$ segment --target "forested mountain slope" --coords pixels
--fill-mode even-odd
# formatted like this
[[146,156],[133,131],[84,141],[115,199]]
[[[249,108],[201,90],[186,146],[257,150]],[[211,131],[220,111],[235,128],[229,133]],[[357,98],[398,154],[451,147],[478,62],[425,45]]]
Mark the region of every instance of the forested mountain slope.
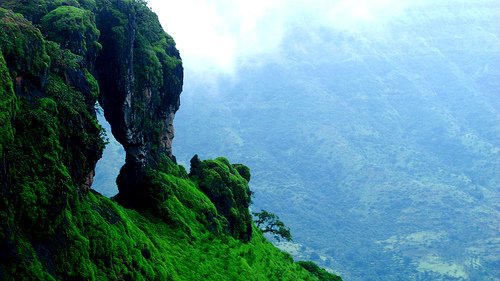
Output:
[[385,26],[383,32],[366,32],[348,33],[326,29],[312,29],[308,26],[295,26],[287,35],[279,54],[260,57],[255,64],[239,70],[235,77],[221,78],[218,84],[186,84],[182,110],[178,114],[178,123],[176,155],[184,163],[195,150],[203,157],[224,155],[253,167],[252,188],[255,192],[254,208],[267,207],[281,216],[295,234],[298,245],[286,246],[300,257],[312,258],[326,266],[337,269],[349,280],[496,280],[500,279],[499,262],[500,134],[500,32],[498,24],[499,1],[422,1],[411,6],[401,17]]

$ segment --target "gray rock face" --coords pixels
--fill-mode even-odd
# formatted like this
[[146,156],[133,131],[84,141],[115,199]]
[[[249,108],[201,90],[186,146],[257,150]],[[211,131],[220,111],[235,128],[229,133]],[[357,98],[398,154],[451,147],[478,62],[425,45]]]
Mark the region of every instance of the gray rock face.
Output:
[[156,16],[146,6],[135,3],[130,4],[120,3],[112,9],[102,10],[97,17],[97,25],[102,35],[100,41],[104,47],[97,58],[96,69],[99,78],[101,93],[99,101],[104,111],[105,118],[110,124],[116,140],[122,144],[126,152],[126,162],[120,173],[119,187],[120,197],[131,198],[139,195],[143,176],[146,167],[156,167],[161,157],[165,155],[169,157],[175,162],[175,158],[172,154],[172,141],[174,137],[173,120],[180,104],[179,96],[182,90],[183,70],[179,53],[172,38],[163,31]]

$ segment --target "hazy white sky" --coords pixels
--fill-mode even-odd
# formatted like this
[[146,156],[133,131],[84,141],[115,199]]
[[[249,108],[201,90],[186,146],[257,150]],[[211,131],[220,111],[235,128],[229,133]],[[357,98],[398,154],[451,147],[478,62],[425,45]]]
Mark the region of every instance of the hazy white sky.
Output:
[[181,53],[185,67],[188,72],[204,76],[211,76],[215,74],[223,74],[232,75],[242,65],[258,57],[279,52],[282,39],[289,28],[296,25],[310,27],[325,27],[344,32],[357,33],[382,26],[395,17],[403,13],[409,4],[410,0],[249,0],[149,0],[149,5],[158,15],[163,26],[169,34],[173,36]]

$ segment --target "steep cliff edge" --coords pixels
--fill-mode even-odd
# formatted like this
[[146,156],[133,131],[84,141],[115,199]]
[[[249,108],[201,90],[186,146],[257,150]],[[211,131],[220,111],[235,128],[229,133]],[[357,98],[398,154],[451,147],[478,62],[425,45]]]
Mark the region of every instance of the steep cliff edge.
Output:
[[[248,210],[250,199],[248,167],[233,165],[225,158],[201,161],[195,157],[189,175],[172,154],[173,119],[178,107],[183,78],[181,60],[172,38],[164,33],[156,17],[143,2],[138,0],[25,1],[9,0],[0,3],[0,280],[319,280],[338,280],[336,276],[321,273],[293,262],[290,256],[273,247],[255,227]],[[127,153],[126,163],[117,179],[120,193],[114,201],[91,190],[94,169],[104,147],[103,132],[96,120],[95,106],[98,99],[116,138],[124,147]]]

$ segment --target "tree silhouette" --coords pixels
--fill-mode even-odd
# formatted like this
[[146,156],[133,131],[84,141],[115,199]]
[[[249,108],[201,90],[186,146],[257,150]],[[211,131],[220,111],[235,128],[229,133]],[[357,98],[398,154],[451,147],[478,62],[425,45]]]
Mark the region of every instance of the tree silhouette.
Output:
[[265,210],[260,211],[262,212],[253,212],[254,217],[255,217],[254,221],[259,229],[264,233],[271,233],[275,239],[279,242],[282,238],[287,241],[292,241],[292,236],[289,228],[285,226],[285,224],[280,220],[278,216],[272,213]]

